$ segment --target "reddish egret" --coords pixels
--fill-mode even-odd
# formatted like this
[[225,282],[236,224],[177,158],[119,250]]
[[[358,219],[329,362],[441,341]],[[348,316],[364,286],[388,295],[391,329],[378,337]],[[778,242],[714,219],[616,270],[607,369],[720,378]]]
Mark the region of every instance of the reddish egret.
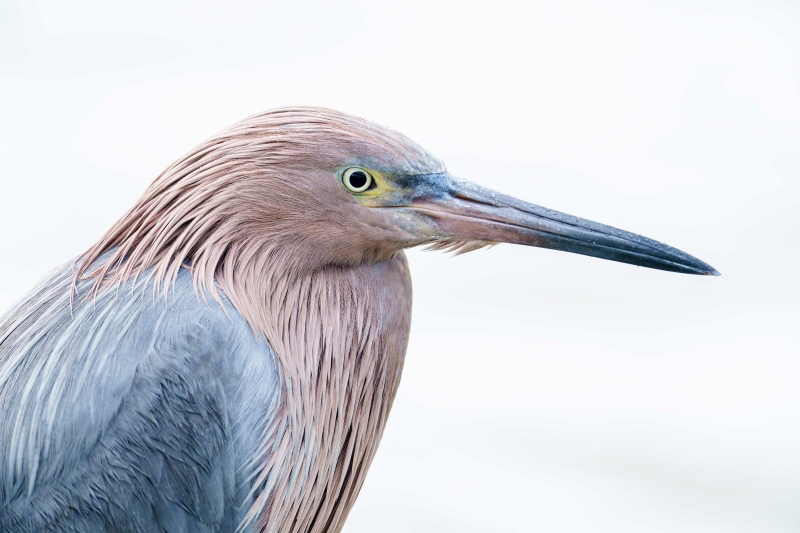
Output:
[[641,266],[691,274],[717,274],[707,263],[654,240],[527,203],[451,176],[440,161],[403,135],[359,118],[320,108],[283,108],[253,116],[216,135],[175,162],[154,181],[141,198],[89,251],[51,274],[0,321],[0,528],[4,531],[339,532],[360,490],[386,423],[398,386],[409,333],[412,287],[403,249],[420,245],[463,252],[502,242],[558,249]]

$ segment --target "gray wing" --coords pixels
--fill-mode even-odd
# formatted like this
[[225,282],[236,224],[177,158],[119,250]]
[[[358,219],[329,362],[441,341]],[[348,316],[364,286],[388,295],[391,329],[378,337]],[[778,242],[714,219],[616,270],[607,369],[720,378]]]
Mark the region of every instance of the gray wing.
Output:
[[68,265],[49,278],[0,321],[0,531],[128,531],[203,532],[234,531],[247,508],[252,474],[241,466],[250,464],[279,401],[278,372],[274,355],[264,341],[256,338],[237,312],[226,303],[228,316],[213,299],[209,305],[197,299],[188,273],[182,272],[167,300],[142,282],[106,292],[93,301],[82,301],[88,286],[81,286],[71,313],[68,296],[75,264]]

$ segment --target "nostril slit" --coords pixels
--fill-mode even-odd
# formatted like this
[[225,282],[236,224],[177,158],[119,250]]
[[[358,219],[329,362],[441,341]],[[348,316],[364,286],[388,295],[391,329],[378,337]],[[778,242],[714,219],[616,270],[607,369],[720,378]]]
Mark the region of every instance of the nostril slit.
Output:
[[471,203],[493,207],[498,207],[498,204],[491,203],[477,199],[466,196],[461,193],[456,193],[452,195],[454,198],[465,201]]

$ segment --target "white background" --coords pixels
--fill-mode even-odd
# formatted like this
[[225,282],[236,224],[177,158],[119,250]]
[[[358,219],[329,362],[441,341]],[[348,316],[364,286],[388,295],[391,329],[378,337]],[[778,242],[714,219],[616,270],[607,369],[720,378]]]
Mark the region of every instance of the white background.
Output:
[[198,142],[247,115],[283,104],[316,104],[351,112],[402,131],[443,158],[452,173],[533,202],[647,235],[694,254],[723,272],[720,279],[672,274],[551,251],[505,245],[456,258],[418,250],[409,253],[415,282],[415,316],[405,375],[385,439],[345,531],[349,533],[452,532],[787,532],[800,530],[800,289],[798,278],[800,207],[800,8],[796,2],[731,0],[458,2],[111,2],[3,0],[0,4],[0,307],[7,308],[47,271],[86,249],[132,204],[158,172]]

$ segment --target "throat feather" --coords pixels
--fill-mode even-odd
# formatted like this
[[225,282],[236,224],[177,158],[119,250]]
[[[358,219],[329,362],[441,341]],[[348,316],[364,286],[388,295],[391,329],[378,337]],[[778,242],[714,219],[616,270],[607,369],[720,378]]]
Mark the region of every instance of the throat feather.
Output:
[[[254,502],[244,522],[255,521],[260,531],[274,533],[339,531],[359,491],[384,429],[399,382],[410,326],[410,283],[405,257],[400,254],[388,262],[351,268],[327,268],[292,281],[283,280],[265,285],[268,290],[259,294],[248,293],[248,302],[236,301],[241,292],[230,297],[236,308],[255,312],[255,316],[245,316],[267,340],[278,357],[283,379],[282,405],[259,453],[260,469],[253,490]],[[220,287],[228,294],[223,279]]]

